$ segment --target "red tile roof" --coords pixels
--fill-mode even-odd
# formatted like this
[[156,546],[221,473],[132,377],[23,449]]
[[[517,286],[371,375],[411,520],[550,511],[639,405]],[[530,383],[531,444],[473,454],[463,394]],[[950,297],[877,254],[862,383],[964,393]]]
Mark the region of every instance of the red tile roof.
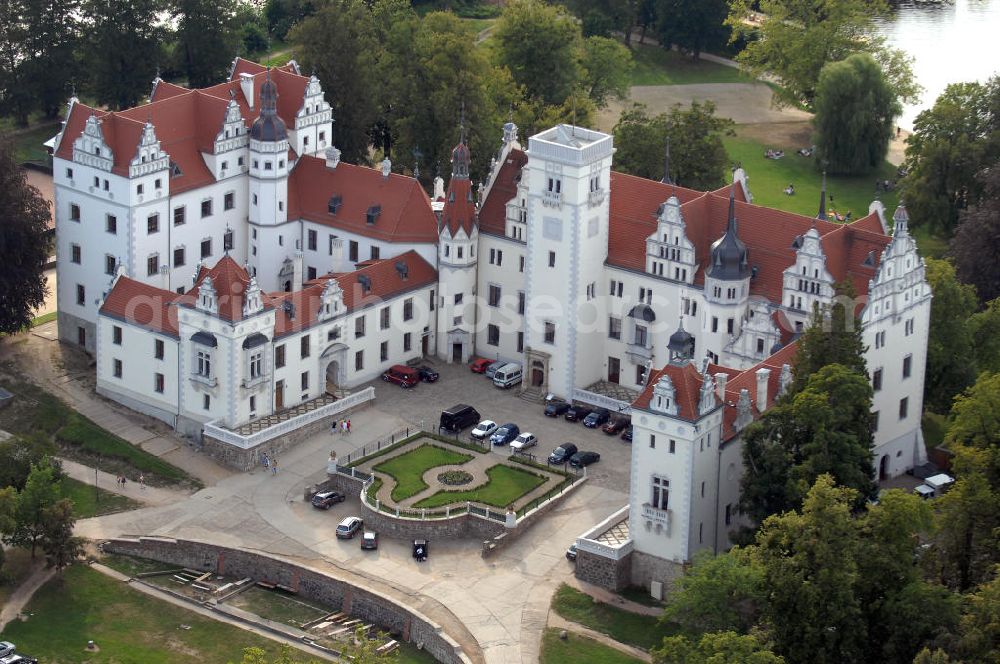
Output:
[[704,379],[692,362],[682,366],[668,365],[654,372],[644,389],[631,405],[635,408],[648,409],[656,383],[665,375],[669,377],[675,390],[675,400],[678,407],[678,417],[690,421],[695,421],[699,418],[698,411],[700,400],[700,390]]
[[497,235],[504,235],[506,230],[506,204],[516,195],[522,169],[527,162],[527,154],[520,150],[511,150],[497,174],[479,214],[479,222],[481,231]]
[[178,333],[176,301],[182,296],[175,293],[152,286],[121,276],[116,280],[115,284],[99,310],[102,314],[145,329],[166,334],[176,338]]
[[473,226],[476,222],[477,215],[475,202],[473,197],[472,184],[470,178],[461,178],[451,177],[444,207],[442,211],[442,225],[447,228],[453,237],[462,228],[467,236],[471,235]]
[[[288,191],[289,197],[288,210],[289,218],[301,218],[336,228],[392,242],[437,243],[437,221],[426,193],[414,178],[392,173],[386,179],[379,170],[340,162],[335,169],[326,168],[325,160],[310,156],[301,156],[289,179]],[[341,196],[341,207],[335,215],[328,211],[329,199],[335,195]],[[374,206],[381,206],[381,212],[373,225],[367,224],[367,211]]]
[[243,307],[244,297],[250,282],[249,272],[227,254],[211,268],[201,267],[196,278],[195,286],[184,295],[179,297],[178,304],[187,308],[194,308],[200,293],[201,287],[207,275],[211,278],[218,304],[218,313],[220,318],[232,322],[243,320]]

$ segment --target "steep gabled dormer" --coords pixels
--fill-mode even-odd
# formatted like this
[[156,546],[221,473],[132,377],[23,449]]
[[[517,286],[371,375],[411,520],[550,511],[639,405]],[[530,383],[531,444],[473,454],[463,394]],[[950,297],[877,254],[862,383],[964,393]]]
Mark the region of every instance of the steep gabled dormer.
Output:
[[[263,306],[262,293],[255,278],[251,276],[244,298],[242,313],[244,319],[263,311]],[[201,289],[204,291],[204,284]],[[210,278],[206,277],[206,280]]]
[[323,289],[320,299],[320,308],[317,315],[318,321],[327,321],[337,316],[345,311],[343,300],[343,292],[338,282],[334,279],[329,279]]
[[925,263],[918,253],[916,243],[908,231],[908,215],[904,205],[902,201],[893,216],[894,224],[892,240],[883,252],[875,277],[869,283],[869,300],[861,319],[866,323],[889,317],[901,315],[903,311],[916,304],[923,302],[931,298],[931,290],[925,276]]
[[694,244],[688,239],[679,199],[673,194],[667,201],[659,206],[657,231],[647,238],[646,271],[655,276],[691,284],[694,280],[697,267]]
[[211,276],[206,275],[199,287],[196,308],[201,311],[211,314],[218,314],[218,300]]
[[676,417],[679,413],[675,388],[669,376],[665,373],[663,373],[653,388],[653,394],[649,406],[652,412]]
[[114,155],[109,145],[106,143],[102,129],[103,120],[99,119],[92,113],[87,120],[82,133],[73,143],[73,162],[90,166],[108,172],[112,170],[114,162]]
[[143,128],[139,143],[135,155],[130,163],[129,172],[129,177],[133,178],[151,174],[157,171],[166,170],[169,166],[169,155],[162,150],[153,125],[147,121]]
[[[248,131],[239,106],[233,97],[231,98],[227,106],[222,125],[215,138],[214,151],[216,155],[233,150],[244,148],[248,145],[249,139]],[[230,171],[238,170],[230,167]]]
[[295,116],[293,130],[294,137],[292,143],[295,150],[301,154],[318,154],[332,144],[332,110],[330,104],[326,101],[322,87],[316,76],[312,75],[305,87],[302,103]]
[[781,348],[781,332],[772,315],[772,308],[765,298],[754,298],[750,301],[746,318],[740,326],[740,334],[725,347],[724,365],[735,368],[744,369],[758,363]]
[[826,267],[826,258],[817,229],[813,227],[804,234],[798,237],[795,242],[796,259],[794,264],[783,272],[783,285],[782,304],[788,308],[800,311],[812,311],[814,303],[827,304],[833,298],[835,280]]

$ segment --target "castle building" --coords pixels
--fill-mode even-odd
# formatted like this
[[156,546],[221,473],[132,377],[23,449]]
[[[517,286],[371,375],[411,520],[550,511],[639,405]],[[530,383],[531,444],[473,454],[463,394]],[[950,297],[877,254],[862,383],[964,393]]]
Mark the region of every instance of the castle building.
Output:
[[[903,206],[896,211],[892,233],[880,202],[852,223],[830,223],[822,210],[813,218],[754,205],[746,173],[737,168],[730,186],[703,193],[672,184],[669,168],[660,182],[614,172],[611,135],[565,124],[532,135],[523,149],[514,123],[504,125],[501,144],[482,183],[474,187],[464,138],[452,152],[451,179],[431,201],[416,179],[393,173],[387,160],[374,169],[343,163],[331,140],[333,118],[316,77],[301,76],[295,64],[271,70],[237,58],[227,82],[195,91],[156,81],[149,104],[114,114],[72,101],[54,153],[60,338],[96,354],[99,392],[163,420],[196,439],[211,441],[221,456],[242,465],[259,446],[338,409],[390,366],[432,355],[445,362],[465,363],[474,355],[523,364],[522,398],[538,400],[549,394],[631,413],[634,430],[630,504],[579,539],[578,573],[606,585],[667,583],[698,549],[724,550],[735,522],[741,464],[740,431],[789,387],[797,337],[816,306],[831,304],[837,283],[848,281],[856,292],[875,397],[875,471],[880,478],[896,476],[926,460],[920,426],[931,294]],[[612,527],[630,534],[611,546],[600,537]]]

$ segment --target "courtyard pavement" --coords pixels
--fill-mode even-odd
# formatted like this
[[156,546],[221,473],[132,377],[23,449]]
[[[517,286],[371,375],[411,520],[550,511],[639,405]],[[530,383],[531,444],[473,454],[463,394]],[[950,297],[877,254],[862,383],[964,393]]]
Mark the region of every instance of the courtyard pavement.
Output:
[[[523,402],[512,392],[497,391],[486,379],[462,368],[438,364],[442,377],[438,383],[407,390],[378,382],[374,406],[351,413],[352,435],[319,433],[280,456],[280,472],[274,476],[260,468],[248,473],[233,473],[188,498],[163,505],[79,521],[77,534],[97,540],[118,536],[159,536],[191,539],[270,552],[323,572],[384,593],[432,618],[460,643],[474,661],[491,663],[537,662],[552,595],[558,584],[571,578],[573,565],[564,559],[565,549],[578,535],[627,502],[628,447],[617,439],[572,423],[544,418],[540,405]],[[428,563],[417,565],[411,557],[410,542],[383,537],[379,551],[363,552],[356,541],[335,539],[335,528],[341,517],[362,514],[357,496],[327,511],[316,510],[303,500],[304,490],[325,478],[325,465],[332,448],[340,456],[385,437],[407,425],[431,426],[443,408],[467,401],[499,421],[515,421],[541,438],[540,454],[566,440],[576,440],[585,449],[609,448],[608,457],[590,468],[589,480],[496,556],[483,560],[478,540],[432,541]],[[505,448],[491,454],[509,454]]]

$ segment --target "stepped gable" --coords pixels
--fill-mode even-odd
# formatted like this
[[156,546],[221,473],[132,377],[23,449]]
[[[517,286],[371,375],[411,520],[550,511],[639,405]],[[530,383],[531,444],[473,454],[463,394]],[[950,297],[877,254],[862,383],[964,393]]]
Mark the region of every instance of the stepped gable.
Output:
[[675,390],[675,400],[678,407],[678,415],[682,420],[695,421],[699,418],[698,409],[703,378],[694,363],[688,363],[681,366],[675,365],[668,365],[654,372],[643,390],[631,404],[633,408],[648,409],[656,384],[662,376],[667,375],[670,379]]
[[505,235],[506,227],[506,204],[517,195],[517,189],[523,167],[527,164],[528,158],[523,150],[511,149],[500,168],[479,213],[480,231],[495,235]]
[[749,391],[753,420],[758,419],[762,414],[757,408],[757,383],[756,370],[763,368],[771,369],[767,386],[767,407],[770,408],[778,397],[781,371],[784,363],[794,367],[798,348],[797,343],[793,342],[752,367],[728,379],[726,387],[722,434],[723,443],[730,440],[739,433],[734,426],[737,416],[737,405],[742,388]]
[[[379,170],[340,162],[335,169],[327,168],[325,160],[307,155],[300,158],[288,180],[288,219],[304,219],[342,230],[392,242],[437,243],[437,221],[426,193],[414,178],[392,173],[386,179]],[[330,201],[335,196],[340,196],[341,202],[336,214],[330,213]],[[373,223],[368,224],[368,211],[377,205],[380,209]]]
[[178,305],[189,308],[195,308],[201,286],[207,276],[211,277],[212,286],[215,291],[218,304],[218,316],[224,320],[231,322],[237,322],[243,319],[243,307],[244,297],[250,282],[250,277],[246,269],[240,265],[227,254],[217,262],[215,266],[211,268],[201,267],[197,275],[194,287],[178,299]]
[[150,331],[161,333],[177,338],[178,333],[176,301],[182,297],[176,293],[145,284],[124,276],[120,276],[99,310],[101,314]]
[[[260,91],[267,77],[266,67],[238,58],[231,80],[214,86],[192,90],[161,81],[156,83],[152,102],[119,112],[100,110],[79,102],[73,104],[55,155],[72,161],[73,143],[81,134],[88,118],[93,115],[101,120],[104,139],[114,153],[113,174],[127,177],[130,163],[135,156],[143,128],[148,120],[152,123],[161,146],[180,171],[170,176],[170,194],[174,195],[212,183],[216,180],[205,164],[201,152],[213,152],[215,138],[221,129],[226,110],[231,99],[239,105],[245,124],[249,128],[261,112]],[[271,69],[271,78],[278,90],[277,114],[287,125],[294,127],[295,118],[302,106],[309,78],[296,74],[289,64],[284,67]],[[239,72],[253,73],[253,109],[248,103],[239,80]]]
[[[365,266],[352,272],[325,275],[306,283],[302,290],[292,293],[278,292],[267,294],[264,299],[267,304],[275,309],[275,338],[280,337],[309,327],[316,323],[321,303],[321,296],[329,280],[335,279],[342,290],[344,306],[350,311],[378,304],[409,291],[437,283],[436,269],[415,251],[411,250],[392,258],[366,262]],[[362,275],[367,281],[371,289],[365,292],[362,287]],[[285,302],[291,304],[294,317],[285,310]],[[405,265],[406,275],[405,279],[397,265]]]

